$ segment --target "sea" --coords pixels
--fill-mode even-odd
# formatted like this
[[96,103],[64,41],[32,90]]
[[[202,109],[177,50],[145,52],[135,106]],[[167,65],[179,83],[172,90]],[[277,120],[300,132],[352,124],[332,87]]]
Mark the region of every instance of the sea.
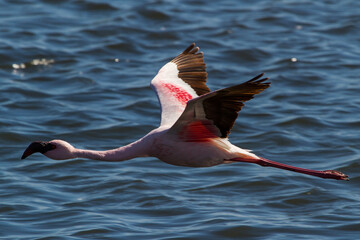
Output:
[[[196,0],[151,0],[147,1],[117,0],[0,0],[0,239],[37,240],[123,239],[196,240],[210,239],[283,240],[295,239],[340,240],[360,240],[360,1],[348,0],[230,0],[218,1]],[[139,158],[121,162],[105,162],[83,159],[56,161],[37,153],[21,161],[22,153],[31,142],[64,139],[79,148],[102,150],[112,149],[133,142],[160,125],[160,108],[156,95],[148,85],[160,68],[194,42],[203,50],[207,68],[209,89],[215,90],[241,83],[263,72],[271,81],[271,87],[248,102],[242,109],[229,137],[232,143],[265,158],[300,167],[320,170],[333,169],[349,174],[350,181],[330,180],[247,163],[235,163],[206,168],[190,168],[168,165],[153,157]]]

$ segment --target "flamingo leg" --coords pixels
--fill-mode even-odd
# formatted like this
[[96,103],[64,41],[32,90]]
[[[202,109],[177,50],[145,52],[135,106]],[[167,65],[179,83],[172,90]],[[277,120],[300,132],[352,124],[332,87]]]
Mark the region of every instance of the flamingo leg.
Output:
[[280,163],[263,158],[256,159],[254,158],[242,158],[238,157],[240,158],[233,158],[229,161],[254,163],[264,167],[273,167],[282,169],[310,175],[323,178],[327,178],[339,180],[349,180],[348,176],[338,171],[334,170],[327,170],[321,171],[302,168],[297,167]]

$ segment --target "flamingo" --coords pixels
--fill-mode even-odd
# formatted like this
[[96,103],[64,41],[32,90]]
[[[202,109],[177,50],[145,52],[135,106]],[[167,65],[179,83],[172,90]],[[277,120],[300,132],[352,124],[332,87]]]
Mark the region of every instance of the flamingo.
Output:
[[158,97],[161,107],[161,121],[160,126],[138,140],[125,146],[105,151],[86,150],[76,148],[64,140],[40,141],[32,142],[23,153],[22,160],[34,153],[39,152],[52,160],[63,160],[77,158],[83,158],[111,162],[122,161],[138,157],[155,157],[166,163],[179,166],[194,167],[208,167],[223,164],[238,162],[254,163],[266,167],[273,167],[323,178],[342,180],[348,180],[348,176],[336,170],[330,170],[320,171],[301,168],[280,163],[260,157],[250,151],[237,147],[229,142],[228,136],[240,111],[246,102],[269,87],[268,78],[263,78],[263,73],[244,83],[211,92],[206,85],[207,75],[203,54],[194,42],[175,58],[163,66],[152,80],[151,85]]

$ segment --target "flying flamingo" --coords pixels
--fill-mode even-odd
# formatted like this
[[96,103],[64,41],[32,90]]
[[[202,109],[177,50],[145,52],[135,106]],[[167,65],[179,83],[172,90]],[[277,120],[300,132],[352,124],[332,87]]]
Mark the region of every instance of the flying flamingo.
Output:
[[157,94],[162,110],[160,127],[156,128],[140,139],[123,147],[105,151],[99,151],[78,149],[63,140],[39,141],[31,143],[22,155],[22,160],[35,152],[39,152],[51,159],[60,160],[79,158],[84,158],[103,161],[122,161],[138,157],[144,157],[148,156],[155,157],[168,164],[191,167],[208,167],[226,163],[243,162],[253,163],[267,167],[273,167],[315,176],[340,180],[348,180],[348,176],[338,171],[332,170],[319,171],[295,167],[276,162],[257,156],[249,151],[235,146],[229,142],[228,135],[244,103],[263,91],[271,85],[261,74],[252,79],[241,84],[211,92],[206,85],[207,74],[202,52],[193,43],[174,59],[162,67],[151,82],[151,86]]

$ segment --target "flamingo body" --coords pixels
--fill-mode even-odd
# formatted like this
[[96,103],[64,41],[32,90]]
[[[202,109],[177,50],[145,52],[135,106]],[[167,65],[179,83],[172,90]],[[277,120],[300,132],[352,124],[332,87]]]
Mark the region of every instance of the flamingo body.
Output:
[[193,43],[180,54],[160,69],[158,73],[151,81],[151,86],[157,94],[161,108],[161,125],[137,141],[116,149],[101,151],[78,149],[63,140],[53,140],[48,142],[40,141],[31,143],[22,156],[22,160],[37,151],[52,159],[59,160],[78,158],[85,158],[104,161],[122,161],[138,157],[153,156],[166,163],[179,166],[196,167],[208,167],[225,163],[246,162],[288,170],[324,178],[331,178],[341,180],[349,180],[345,174],[333,170],[319,171],[295,167],[268,160],[257,156],[249,151],[235,146],[229,142],[228,135],[240,111],[246,102],[269,87],[270,83],[261,74],[250,80],[237,85],[211,92],[206,85],[207,75],[203,54]]
[[149,155],[157,158],[166,163],[179,166],[196,167],[208,167],[230,162],[229,160],[236,157],[259,158],[254,154],[250,153],[250,152],[232,145],[227,139],[215,138],[210,138],[206,141],[199,142],[183,141],[183,139],[177,135],[173,134],[167,129],[158,128],[143,138],[145,144],[148,145],[145,141],[150,141],[151,145]]

